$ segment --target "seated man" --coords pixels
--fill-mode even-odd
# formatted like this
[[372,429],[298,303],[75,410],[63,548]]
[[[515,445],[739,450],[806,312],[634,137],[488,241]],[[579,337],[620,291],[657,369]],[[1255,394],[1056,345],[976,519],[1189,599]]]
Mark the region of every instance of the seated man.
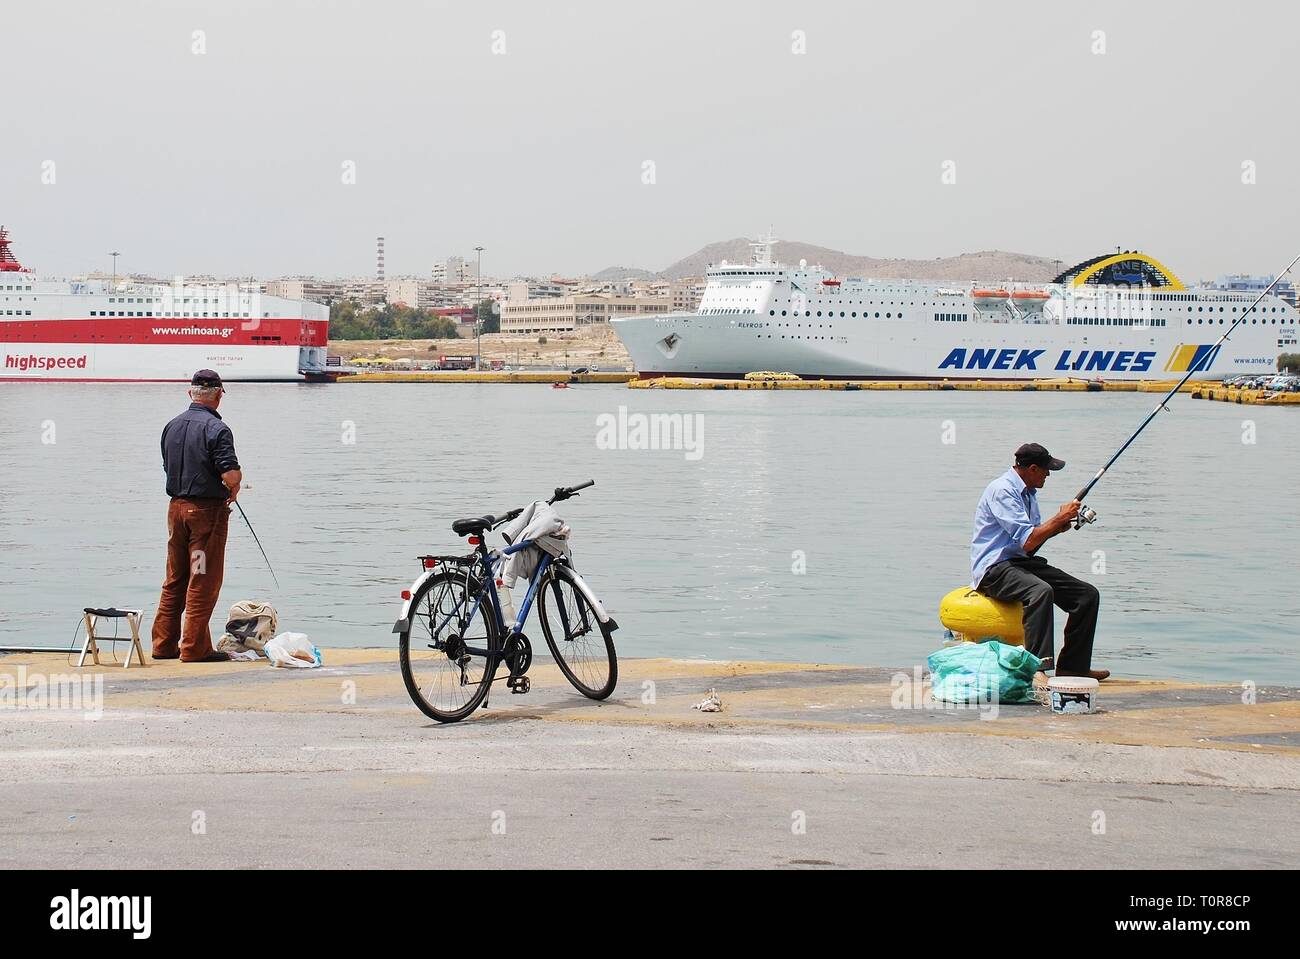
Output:
[[[1089,676],[1101,681],[1109,676],[1109,671],[1091,669],[1091,658],[1099,607],[1099,592],[1094,586],[1052,566],[1035,554],[1048,539],[1070,529],[1081,504],[1076,500],[1064,505],[1050,520],[1043,522],[1035,492],[1043,487],[1050,473],[1066,466],[1037,443],[1023,444],[1015,453],[1015,465],[988,485],[977,505],[971,549],[972,587],[991,599],[1022,602],[1025,648],[1042,660],[1042,671],[1034,678],[1037,685],[1046,682],[1045,671],[1055,668],[1057,676]],[[1053,604],[1069,613],[1060,658],[1054,658]]]

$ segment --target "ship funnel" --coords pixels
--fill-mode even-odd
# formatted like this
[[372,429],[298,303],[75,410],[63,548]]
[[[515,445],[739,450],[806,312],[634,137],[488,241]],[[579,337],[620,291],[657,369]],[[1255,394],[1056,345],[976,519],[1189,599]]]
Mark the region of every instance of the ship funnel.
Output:
[[22,266],[12,254],[6,229],[0,224],[0,272],[26,272]]

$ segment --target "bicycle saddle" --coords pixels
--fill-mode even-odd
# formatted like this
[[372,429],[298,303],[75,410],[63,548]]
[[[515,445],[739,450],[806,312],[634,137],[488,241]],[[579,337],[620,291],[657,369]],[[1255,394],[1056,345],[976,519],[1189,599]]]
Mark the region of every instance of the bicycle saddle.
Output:
[[453,522],[452,527],[453,532],[460,536],[480,534],[489,529],[495,522],[495,518],[491,515],[485,515],[481,517],[460,519]]

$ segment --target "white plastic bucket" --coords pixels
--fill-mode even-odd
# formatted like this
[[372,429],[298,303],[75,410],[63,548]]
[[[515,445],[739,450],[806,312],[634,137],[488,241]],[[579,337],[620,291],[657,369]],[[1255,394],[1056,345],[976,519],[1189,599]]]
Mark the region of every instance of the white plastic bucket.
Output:
[[1051,710],[1058,714],[1089,714],[1096,711],[1099,686],[1098,680],[1088,677],[1054,677],[1048,681],[1048,694]]

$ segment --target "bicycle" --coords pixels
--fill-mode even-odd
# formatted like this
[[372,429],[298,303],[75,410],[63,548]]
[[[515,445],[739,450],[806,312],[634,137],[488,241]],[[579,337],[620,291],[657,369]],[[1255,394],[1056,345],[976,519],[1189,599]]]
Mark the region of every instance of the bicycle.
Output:
[[[535,540],[520,540],[498,550],[487,547],[486,534],[519,517],[522,507],[498,517],[491,514],[453,521],[452,530],[475,548],[467,555],[420,555],[422,573],[402,596],[405,603],[392,631],[399,634],[400,664],[406,688],[416,706],[429,717],[445,724],[462,720],[486,702],[500,665],[507,666],[506,684],[513,694],[526,694],[532,686],[527,673],[532,661],[532,646],[522,629],[536,600],[545,640],[562,674],[581,694],[597,701],[609,697],[617,682],[617,660],[611,634],[619,627],[565,556],[555,557],[543,550],[514,621],[507,627],[499,588],[501,570],[509,556],[535,546]],[[569,499],[596,483],[589,481],[578,486],[556,488],[547,505]]]

